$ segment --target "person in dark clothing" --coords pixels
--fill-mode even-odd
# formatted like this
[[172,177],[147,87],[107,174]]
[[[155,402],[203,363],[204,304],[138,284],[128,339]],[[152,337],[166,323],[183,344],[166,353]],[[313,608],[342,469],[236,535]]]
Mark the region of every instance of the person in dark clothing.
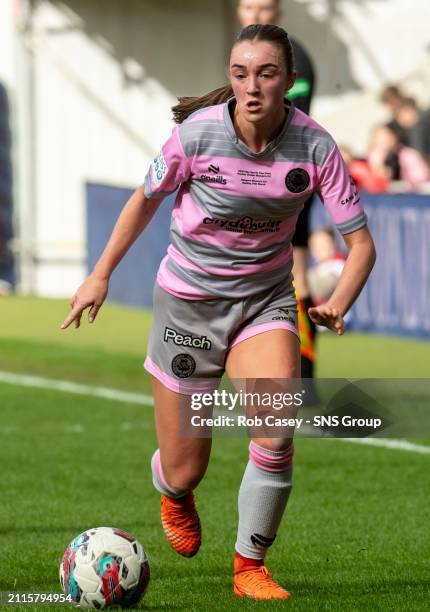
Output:
[[[306,201],[298,218],[296,229],[292,242],[294,249],[294,265],[293,272],[298,300],[299,314],[299,326],[301,345],[301,369],[303,378],[313,378],[316,354],[315,347],[315,340],[316,328],[308,314],[308,309],[314,306],[307,281],[309,253],[308,243],[310,230],[310,213],[314,196]],[[297,75],[295,83],[286,97],[300,110],[309,115],[315,84],[315,68],[310,56],[302,44],[295,38],[290,36]],[[255,23],[262,24],[279,24],[282,14],[279,0],[239,0],[237,8],[237,15],[242,28]],[[309,385],[308,402],[313,403],[317,401],[317,394],[315,389],[312,394],[313,385]]]
[[427,161],[430,159],[430,111],[421,111],[415,99],[407,96],[401,103],[397,112],[397,121],[405,133],[405,138],[400,140],[401,144],[408,146],[420,152]]
[[310,110],[312,98],[315,86],[315,72],[313,63],[308,53],[298,40],[291,38],[297,73],[297,78],[295,83],[288,95],[288,99],[292,100],[297,108],[307,114],[310,114]]
[[386,107],[391,116],[387,124],[390,129],[395,133],[400,143],[404,145],[408,145],[408,136],[407,131],[404,126],[401,125],[398,119],[398,112],[405,99],[404,93],[395,85],[387,85],[382,91],[379,98],[380,102]]

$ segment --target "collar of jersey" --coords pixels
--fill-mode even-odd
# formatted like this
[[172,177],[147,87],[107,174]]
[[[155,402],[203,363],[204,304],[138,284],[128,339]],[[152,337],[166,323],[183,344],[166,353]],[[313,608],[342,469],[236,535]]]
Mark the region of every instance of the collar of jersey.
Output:
[[283,128],[276,138],[268,143],[267,147],[262,151],[258,153],[254,152],[237,136],[230,113],[230,106],[236,102],[235,98],[231,97],[225,104],[224,109],[224,122],[228,133],[237,148],[245,155],[254,159],[265,157],[272,153],[284,137],[291,122],[291,120],[295,112],[295,105],[290,100],[286,107],[288,111]]

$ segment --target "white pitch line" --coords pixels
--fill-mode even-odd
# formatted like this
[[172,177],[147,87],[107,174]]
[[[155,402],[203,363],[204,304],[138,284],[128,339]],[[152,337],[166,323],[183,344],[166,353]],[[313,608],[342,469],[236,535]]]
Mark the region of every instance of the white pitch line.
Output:
[[430,454],[430,446],[422,445],[408,442],[408,441],[399,439],[377,438],[335,438],[333,439],[359,444],[373,446],[418,453],[423,454]]
[[[418,453],[423,454],[430,454],[430,446],[413,443],[400,439],[376,438],[344,438],[326,435],[321,437],[328,440],[338,440],[340,441],[379,447]],[[306,435],[313,438],[317,438],[319,437],[316,432],[319,431],[309,426],[303,426],[300,431]]]
[[81,395],[94,396],[117,401],[149,406],[153,406],[153,398],[148,395],[130,392],[104,387],[85,385],[62,380],[51,379],[42,377],[0,371],[0,382],[14,385],[54,390]]
[[[148,406],[153,406],[153,398],[148,395],[128,392],[110,388],[86,385],[66,381],[0,371],[0,382],[14,385],[56,390],[81,395],[101,397],[110,400],[143,405]],[[398,439],[366,438],[330,438],[336,440],[396,450],[400,450],[422,454],[430,454],[430,447],[428,446],[411,443],[407,441]]]

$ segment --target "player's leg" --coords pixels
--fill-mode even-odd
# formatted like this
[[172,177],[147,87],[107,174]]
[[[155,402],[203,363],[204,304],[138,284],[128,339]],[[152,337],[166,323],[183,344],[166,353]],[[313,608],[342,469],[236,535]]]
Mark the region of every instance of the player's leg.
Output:
[[170,390],[154,377],[153,382],[154,407],[156,428],[159,447],[153,455],[151,465],[154,485],[161,495],[161,520],[167,539],[175,551],[184,556],[190,557],[196,554],[201,544],[201,527],[194,501],[194,490],[204,475],[208,464],[211,447],[211,439],[184,437],[181,433],[181,414],[189,414],[189,396],[181,395]]
[[[249,446],[249,460],[242,481],[239,493],[239,521],[236,545],[234,589],[237,595],[248,596],[258,599],[288,598],[289,593],[273,581],[264,564],[264,558],[268,549],[274,541],[291,492],[292,482],[292,461],[293,455],[292,432],[288,430],[280,439],[261,436],[254,437]],[[300,346],[297,336],[290,331],[283,329],[276,329],[250,337],[232,347],[225,366],[229,377],[233,379],[260,379],[260,392],[272,392],[270,380],[281,379],[286,381],[300,377]]]
[[157,470],[161,477],[158,487],[161,491],[164,482],[168,483],[168,493],[173,497],[182,495],[196,488],[205,473],[210,456],[211,438],[184,437],[181,432],[180,413],[189,414],[190,410],[189,406],[190,396],[181,395],[172,391],[163,385],[160,381],[153,377],[154,414],[159,447],[158,452]]
[[[153,390],[155,409],[155,418],[159,447],[154,454],[151,462],[154,485],[161,495],[163,528],[170,543],[177,552],[185,556],[193,556],[200,546],[201,536],[200,524],[195,508],[193,491],[203,476],[208,463],[211,445],[210,439],[198,436],[198,431],[194,429],[192,437],[181,419],[189,419],[190,411],[189,402],[193,393],[210,391],[217,388],[223,372],[225,350],[228,344],[227,329],[225,338],[217,330],[223,326],[217,321],[219,316],[217,300],[208,301],[184,300],[170,294],[156,284],[154,291],[154,319],[150,337],[145,367],[153,375]],[[230,310],[226,304],[222,315],[228,314]]]

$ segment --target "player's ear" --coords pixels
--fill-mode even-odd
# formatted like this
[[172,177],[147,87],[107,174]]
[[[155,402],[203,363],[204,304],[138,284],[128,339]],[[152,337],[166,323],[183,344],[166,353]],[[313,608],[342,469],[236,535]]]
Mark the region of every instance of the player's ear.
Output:
[[294,71],[288,75],[286,90],[287,92],[291,90],[294,85],[295,82],[297,77],[297,73],[298,72]]
[[288,76],[287,86],[287,90],[290,91],[290,89],[292,89],[297,78],[297,73],[294,69]]

